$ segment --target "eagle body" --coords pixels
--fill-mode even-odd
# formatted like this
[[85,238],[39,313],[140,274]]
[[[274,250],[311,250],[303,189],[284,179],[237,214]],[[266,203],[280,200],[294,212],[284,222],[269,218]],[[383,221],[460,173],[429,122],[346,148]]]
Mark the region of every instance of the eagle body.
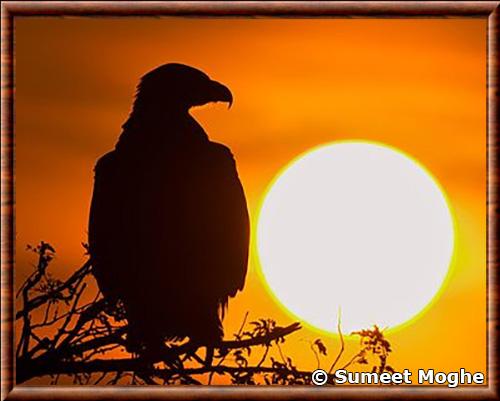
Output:
[[188,338],[202,345],[214,345],[222,339],[223,331],[221,321],[229,298],[243,289],[247,268],[249,233],[249,220],[245,197],[232,153],[226,146],[210,141],[201,126],[187,113],[168,110],[156,118],[140,116],[128,122],[115,149],[99,159],[95,168],[94,190],[91,205],[89,227],[89,245],[95,277],[105,298],[113,302],[120,300],[124,306],[128,323],[129,348],[133,350],[156,349],[166,340]]

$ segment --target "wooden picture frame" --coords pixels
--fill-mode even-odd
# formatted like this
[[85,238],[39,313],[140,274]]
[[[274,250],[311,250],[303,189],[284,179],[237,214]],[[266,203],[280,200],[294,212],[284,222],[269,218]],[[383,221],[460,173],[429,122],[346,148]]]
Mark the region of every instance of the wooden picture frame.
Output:
[[[2,172],[1,313],[1,398],[11,400],[34,399],[105,399],[277,399],[434,399],[500,399],[498,355],[499,315],[498,304],[499,288],[498,238],[496,233],[498,216],[498,130],[499,106],[498,98],[499,22],[499,1],[311,1],[262,2],[256,1],[232,2],[219,1],[125,2],[116,1],[90,2],[6,1],[1,4],[2,28],[2,109],[1,136]],[[15,146],[13,101],[14,97],[13,67],[15,46],[14,19],[28,16],[92,16],[107,17],[149,16],[268,17],[359,18],[487,18],[487,200],[488,220],[487,261],[488,281],[487,295],[488,343],[488,386],[452,389],[433,387],[340,387],[275,387],[229,386],[117,387],[16,386],[13,351],[13,325],[14,309],[13,292],[15,200],[14,150]]]

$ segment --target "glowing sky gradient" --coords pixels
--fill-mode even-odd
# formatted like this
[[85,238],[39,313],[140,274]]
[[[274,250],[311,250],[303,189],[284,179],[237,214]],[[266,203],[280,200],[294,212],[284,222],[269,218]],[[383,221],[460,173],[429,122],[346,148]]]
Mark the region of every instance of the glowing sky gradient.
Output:
[[[85,240],[94,161],[114,146],[130,107],[137,79],[145,72],[165,62],[182,62],[199,68],[230,87],[236,99],[231,110],[214,104],[193,112],[213,140],[226,143],[234,152],[254,223],[266,187],[279,170],[297,156],[315,146],[335,140],[356,139],[381,142],[412,155],[434,175],[446,191],[455,214],[457,230],[454,270],[448,286],[432,309],[413,324],[389,336],[395,350],[391,364],[397,369],[432,368],[445,371],[463,369],[486,372],[486,20],[482,19],[350,19],[324,19],[94,18],[15,18],[15,92],[17,285],[30,270],[30,255],[23,251],[27,243],[49,240],[59,252],[54,271],[66,275],[84,259],[80,243]],[[250,319],[269,316],[284,325],[292,322],[266,291],[257,274],[254,242],[245,292],[231,303],[225,325],[228,337],[237,330],[246,311],[250,311]],[[315,360],[305,340],[315,339],[318,333],[305,329],[288,341],[288,350],[302,368],[314,368]],[[328,346],[339,342],[327,338]]]

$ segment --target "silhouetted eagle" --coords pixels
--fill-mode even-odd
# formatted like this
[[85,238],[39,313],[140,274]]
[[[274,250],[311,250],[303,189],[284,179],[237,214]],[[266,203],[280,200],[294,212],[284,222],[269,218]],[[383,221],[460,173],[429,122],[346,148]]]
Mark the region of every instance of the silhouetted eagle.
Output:
[[191,107],[219,101],[232,103],[232,95],[229,89],[195,68],[180,64],[165,64],[147,73],[139,83],[134,104],[115,149],[99,159],[95,168],[95,180],[89,220],[89,242],[94,274],[105,298],[112,302],[122,300],[129,326],[129,349],[139,353],[156,350],[163,345],[165,339],[189,339],[201,345],[214,345],[224,336],[221,321],[229,298],[243,289],[247,268],[249,236],[249,221],[245,197],[232,154],[226,146],[210,141],[203,129],[189,113]]

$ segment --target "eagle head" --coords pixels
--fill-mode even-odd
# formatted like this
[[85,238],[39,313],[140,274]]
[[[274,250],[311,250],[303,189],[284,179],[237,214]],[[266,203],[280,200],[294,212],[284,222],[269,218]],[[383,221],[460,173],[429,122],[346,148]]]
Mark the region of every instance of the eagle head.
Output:
[[233,101],[232,92],[224,85],[209,78],[207,74],[195,68],[186,65],[175,63],[169,63],[160,66],[145,74],[141,79],[137,89],[135,105],[150,108],[172,109],[180,111],[186,111],[195,106],[200,106],[212,102],[227,102],[230,108]]

